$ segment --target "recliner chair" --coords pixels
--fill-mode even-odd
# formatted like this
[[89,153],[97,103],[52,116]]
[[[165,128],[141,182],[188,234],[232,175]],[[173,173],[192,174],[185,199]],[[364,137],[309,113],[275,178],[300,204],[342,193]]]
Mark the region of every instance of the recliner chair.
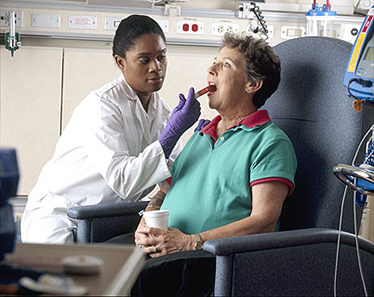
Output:
[[[374,120],[374,104],[366,104],[362,112],[358,113],[352,109],[352,100],[347,95],[342,81],[352,45],[342,40],[324,37],[305,37],[286,41],[274,47],[281,60],[282,73],[280,86],[273,96],[269,98],[264,108],[268,110],[273,121],[288,134],[295,148],[298,161],[298,168],[295,179],[296,187],[292,196],[286,199],[280,219],[280,232],[219,239],[208,241],[204,244],[204,249],[217,255],[216,269],[215,296],[260,295],[288,295],[298,296],[333,295],[335,255],[341,204],[345,186],[332,173],[333,166],[339,163],[350,164],[361,138]],[[105,205],[89,206],[70,209],[67,215],[78,220],[77,242],[99,242],[122,233],[133,232],[139,220],[138,211],[145,208],[146,203],[124,203],[117,205]],[[348,190],[344,209],[343,232],[341,236],[342,245],[340,253],[337,288],[338,295],[362,295],[363,293],[357,268],[353,222],[353,191]],[[360,251],[368,292],[373,296],[374,262],[374,244],[359,237]],[[358,227],[361,220],[362,208],[358,208],[357,218]],[[360,152],[357,160],[362,160],[364,152]],[[124,213],[130,213],[132,218],[126,217]],[[127,227],[135,227],[130,232]],[[121,227],[122,231],[113,228]]]
[[[334,275],[340,213],[345,185],[334,176],[332,169],[337,163],[350,164],[362,137],[374,121],[374,104],[366,104],[361,114],[352,109],[352,100],[347,96],[343,83],[344,74],[352,45],[344,41],[325,37],[305,37],[286,41],[274,47],[281,60],[282,68],[280,87],[263,107],[268,110],[273,121],[288,134],[295,148],[298,161],[298,168],[295,179],[296,188],[293,194],[285,201],[280,220],[280,232],[212,240],[204,243],[204,249],[216,254],[216,269],[215,296],[242,296],[246,295],[263,296],[334,296]],[[356,252],[354,230],[354,204],[353,191],[349,189],[345,198],[342,228],[340,253],[337,278],[337,296],[363,296],[364,292],[359,272]],[[364,278],[369,296],[374,294],[374,244],[362,238],[358,238]],[[362,214],[362,208],[357,208],[357,221],[359,227]],[[360,152],[357,162],[362,164],[364,152]]]

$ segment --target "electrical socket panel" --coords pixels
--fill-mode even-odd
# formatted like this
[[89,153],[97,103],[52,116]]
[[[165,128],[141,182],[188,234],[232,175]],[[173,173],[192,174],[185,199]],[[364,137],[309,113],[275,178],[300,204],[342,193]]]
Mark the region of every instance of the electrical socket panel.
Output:
[[281,38],[284,39],[291,39],[295,38],[302,37],[306,36],[306,30],[304,26],[282,26],[281,29]]
[[[23,24],[23,11],[19,10],[14,10],[15,12],[15,27],[18,28],[22,28]],[[8,17],[7,15],[9,11],[7,10],[2,10],[4,9],[0,10],[0,26],[3,27],[8,27],[9,25],[7,18]]]
[[113,31],[117,29],[120,23],[123,18],[121,17],[105,17],[105,30],[113,30]]
[[[123,18],[121,17],[105,17],[105,30],[112,31],[118,30],[117,29],[118,27]],[[156,20],[156,21],[160,26],[165,34],[168,33],[169,29],[169,21],[167,20]]]
[[204,33],[204,22],[195,21],[187,20],[177,21],[177,34],[184,34],[199,35],[203,35]]
[[155,21],[159,24],[162,29],[164,33],[165,34],[169,32],[169,21],[167,20],[157,20]]
[[[262,25],[260,25],[256,23],[255,25],[253,24],[248,25],[247,28],[247,34],[251,35],[258,38],[266,38],[266,35],[261,31],[263,30],[261,26]],[[266,27],[268,32],[267,35],[268,39],[270,39],[274,38],[274,26],[272,25],[267,25],[267,27]]]
[[212,35],[215,36],[222,36],[227,32],[233,33],[237,34],[239,31],[239,24],[229,23],[213,23],[212,26]]

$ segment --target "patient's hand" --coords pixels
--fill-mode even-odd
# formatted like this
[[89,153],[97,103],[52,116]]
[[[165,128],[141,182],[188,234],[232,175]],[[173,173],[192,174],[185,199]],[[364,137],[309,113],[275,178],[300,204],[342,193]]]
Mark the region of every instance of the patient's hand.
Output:
[[137,228],[135,232],[135,242],[136,246],[140,247],[144,247],[140,242],[141,242],[146,238],[148,238],[148,234],[146,234],[143,232],[139,232],[140,229],[141,231],[143,227],[146,226],[145,220],[144,217],[142,217]]
[[168,230],[164,230],[162,229],[149,227],[144,224],[141,226],[139,226],[135,234],[135,239],[137,246],[142,246],[145,252],[154,258],[171,253],[182,251],[194,250],[194,245],[195,241],[193,236],[185,234],[176,228],[168,228]]

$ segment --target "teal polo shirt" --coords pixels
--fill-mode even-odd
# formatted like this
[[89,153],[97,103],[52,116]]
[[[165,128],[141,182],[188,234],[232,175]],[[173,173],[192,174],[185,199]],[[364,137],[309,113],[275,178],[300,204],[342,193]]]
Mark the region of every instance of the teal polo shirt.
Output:
[[199,233],[232,223],[247,217],[251,214],[252,208],[251,186],[257,183],[266,182],[275,180],[284,182],[289,185],[291,193],[294,186],[294,179],[297,163],[294,149],[287,135],[271,121],[266,110],[261,110],[250,115],[236,125],[226,131],[218,138],[215,133],[217,125],[222,117],[218,116],[200,132],[195,132],[191,137],[178,157],[175,161],[171,170],[172,180],[170,187],[161,208],[170,210],[169,226],[177,228],[187,234]]

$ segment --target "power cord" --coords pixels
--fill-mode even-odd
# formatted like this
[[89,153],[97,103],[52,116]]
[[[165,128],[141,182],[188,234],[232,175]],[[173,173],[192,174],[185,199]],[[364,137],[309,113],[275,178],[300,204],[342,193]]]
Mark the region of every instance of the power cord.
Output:
[[262,11],[261,11],[259,6],[252,2],[253,8],[250,9],[252,10],[255,15],[263,30],[262,30],[266,37],[267,40],[269,38],[267,34],[268,34],[268,31],[266,22],[263,15],[262,16]]
[[[337,276],[338,268],[339,256],[341,237],[342,222],[344,209],[344,204],[348,187],[346,184],[343,196],[341,206],[339,223],[337,246],[335,263],[334,280],[334,296],[337,297]],[[356,206],[354,196],[353,197],[354,219],[355,239],[357,256],[360,274],[361,279],[364,291],[365,297],[369,296],[368,295],[364,278],[362,268],[360,255],[359,250],[358,236],[357,227],[357,223],[356,216],[357,218],[356,210]],[[354,157],[352,161],[352,167],[356,162],[357,156],[360,149],[365,140],[370,132],[374,131],[374,124],[368,130],[361,140],[359,145],[355,153]],[[364,158],[367,160],[368,160],[368,158]]]

